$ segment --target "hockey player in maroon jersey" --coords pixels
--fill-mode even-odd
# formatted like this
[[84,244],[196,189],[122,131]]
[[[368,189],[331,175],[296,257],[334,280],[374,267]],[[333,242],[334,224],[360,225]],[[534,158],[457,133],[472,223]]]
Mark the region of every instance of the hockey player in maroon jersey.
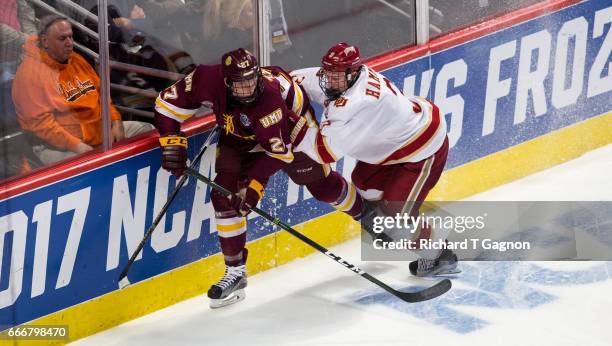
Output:
[[292,151],[301,142],[307,129],[316,125],[308,97],[286,72],[277,67],[260,68],[255,57],[247,51],[241,48],[224,54],[220,65],[199,65],[193,72],[160,93],[156,100],[155,122],[160,134],[160,142],[162,149],[162,166],[178,177],[185,172],[187,156],[187,141],[180,129],[180,124],[192,116],[203,103],[211,105],[218,125],[222,127],[217,149],[215,182],[223,186],[235,194],[229,199],[216,191],[212,192],[211,198],[215,212],[215,222],[226,267],[225,276],[207,292],[213,308],[231,304],[244,299],[244,288],[248,284],[245,264],[247,259],[246,238],[246,216],[262,197],[268,178],[281,168],[297,184],[304,185],[316,199],[328,203],[355,218],[359,218],[362,210],[362,201],[354,186],[346,181],[340,174],[331,170],[329,164],[319,164],[303,153]]
[[[362,222],[366,223],[375,216],[393,216],[401,212],[417,217],[421,205],[429,192],[436,184],[444,168],[448,151],[448,143],[445,120],[434,103],[421,98],[405,96],[393,83],[382,75],[370,69],[361,62],[358,48],[345,43],[340,43],[331,47],[323,57],[321,68],[308,68],[292,72],[293,79],[300,84],[313,102],[320,103],[325,107],[320,129],[310,128],[298,149],[321,163],[332,163],[346,154],[358,160],[352,174],[352,180],[367,203]],[[416,276],[456,273],[457,256],[450,250],[421,249],[418,253],[422,258],[409,264],[410,271]],[[419,243],[420,239],[445,239],[436,230],[427,226],[416,230],[414,239]]]

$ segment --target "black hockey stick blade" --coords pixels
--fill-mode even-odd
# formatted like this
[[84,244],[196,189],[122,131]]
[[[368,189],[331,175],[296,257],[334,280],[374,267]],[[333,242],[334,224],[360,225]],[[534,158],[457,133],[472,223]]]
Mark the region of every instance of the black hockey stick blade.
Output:
[[[280,227],[291,234],[353,272],[361,276],[402,300],[409,303],[413,303],[420,302],[435,298],[449,291],[452,285],[450,279],[445,279],[427,288],[414,292],[403,292],[396,290],[354,265],[348,262],[298,231],[276,218],[256,207],[252,207],[252,211],[258,214],[267,220]],[[192,168],[187,168],[186,173],[209,185],[226,196],[230,196],[231,192],[222,186],[213,181]]]
[[[444,279],[431,286],[418,291],[412,292],[404,292],[392,289],[387,291],[402,300],[409,303],[414,303],[426,301],[440,296],[447,292],[451,289],[452,285],[451,281],[448,279]],[[365,272],[363,276],[370,275]]]

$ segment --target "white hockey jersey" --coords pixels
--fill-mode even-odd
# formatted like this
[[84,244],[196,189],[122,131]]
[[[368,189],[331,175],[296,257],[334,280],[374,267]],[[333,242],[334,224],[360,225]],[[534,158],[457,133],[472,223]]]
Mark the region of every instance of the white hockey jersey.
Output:
[[313,128],[309,129],[303,141],[294,151],[302,151],[315,160],[321,163],[335,162],[345,155],[367,163],[385,165],[407,162],[418,162],[434,154],[442,145],[446,137],[447,126],[444,117],[440,115],[437,106],[422,98],[414,96],[404,96],[392,82],[380,74],[364,66],[355,84],[339,98],[331,102],[326,102],[326,97],[319,85],[317,73],[320,68],[309,68],[297,70],[290,74],[304,89],[312,101],[324,105],[324,110],[319,129]]

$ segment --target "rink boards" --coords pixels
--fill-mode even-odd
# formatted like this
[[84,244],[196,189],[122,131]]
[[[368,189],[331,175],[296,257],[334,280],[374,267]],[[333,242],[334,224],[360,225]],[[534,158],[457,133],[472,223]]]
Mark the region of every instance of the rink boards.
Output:
[[[160,154],[153,135],[120,150],[115,150],[70,167],[61,167],[1,191],[0,211],[0,325],[10,326],[32,321],[37,324],[69,324],[71,340],[88,335],[204,292],[222,273],[223,267],[211,218],[210,189],[190,179],[130,271],[131,287],[119,291],[116,279],[176,181],[160,168]],[[445,174],[432,199],[458,199],[570,159],[586,151],[612,142],[612,7],[598,0],[571,5],[567,0],[552,4],[539,5],[433,41],[429,44],[389,55],[370,63],[407,92],[433,99],[447,116],[451,149]],[[266,196],[260,207],[292,224],[326,246],[339,243],[356,235],[359,230],[347,218],[316,201],[282,175],[275,175],[266,190]],[[250,274],[268,269],[309,253],[304,245],[255,217],[249,221]],[[199,168],[202,173],[210,175],[213,170],[214,147],[209,149]],[[207,133],[190,136],[190,154],[192,158],[206,137]],[[336,168],[348,177],[354,161],[338,162]],[[201,120],[200,128],[210,128],[210,122]],[[537,17],[538,9],[548,13]]]

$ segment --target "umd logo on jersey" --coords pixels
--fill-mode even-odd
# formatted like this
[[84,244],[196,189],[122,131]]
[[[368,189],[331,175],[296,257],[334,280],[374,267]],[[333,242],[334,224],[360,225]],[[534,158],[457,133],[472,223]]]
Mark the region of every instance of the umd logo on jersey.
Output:
[[275,124],[280,122],[282,118],[282,112],[280,108],[277,109],[271,113],[260,119],[259,120],[263,127],[267,128]]

